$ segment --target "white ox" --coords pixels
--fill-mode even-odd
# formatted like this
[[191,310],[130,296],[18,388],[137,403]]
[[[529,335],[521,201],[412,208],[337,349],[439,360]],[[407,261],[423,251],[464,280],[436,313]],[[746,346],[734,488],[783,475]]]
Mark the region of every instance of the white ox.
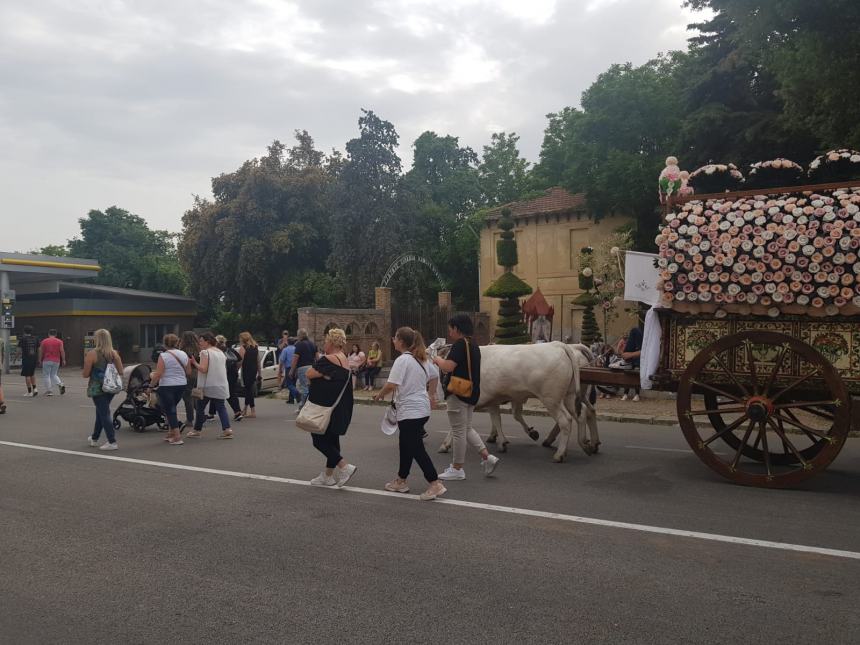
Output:
[[[532,345],[490,345],[481,347],[481,365],[480,396],[476,409],[489,411],[493,427],[489,441],[499,439],[502,451],[506,450],[507,439],[502,429],[500,405],[511,402],[513,416],[532,440],[540,438],[537,431],[527,425],[522,414],[523,406],[529,398],[538,398],[556,423],[542,445],[550,447],[560,431],[562,436],[553,458],[557,462],[564,461],[574,420],[578,428],[578,444],[587,455],[595,454],[600,444],[594,407],[580,386],[579,369],[591,363],[591,351],[582,344],[571,345],[557,341]],[[447,452],[453,439],[450,432],[440,447],[440,452]],[[586,428],[590,435],[586,439]]]

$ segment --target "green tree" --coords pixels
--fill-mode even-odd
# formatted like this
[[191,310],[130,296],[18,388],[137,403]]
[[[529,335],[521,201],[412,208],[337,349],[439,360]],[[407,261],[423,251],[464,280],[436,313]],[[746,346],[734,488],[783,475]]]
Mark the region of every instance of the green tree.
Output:
[[176,236],[166,231],[150,229],[142,218],[116,206],[112,206],[103,211],[91,210],[86,217],[80,219],[80,236],[68,241],[68,254],[74,257],[98,259],[101,270],[95,282],[105,285],[180,294],[186,290],[186,278],[178,262],[176,247]]
[[655,193],[656,180],[666,157],[675,145],[681,120],[676,104],[678,55],[660,57],[639,67],[628,64],[611,66],[581,96],[581,110],[569,108],[550,116],[550,124],[545,134],[541,163],[535,174],[546,182],[560,180],[571,192],[585,192],[592,215],[597,218],[613,213],[629,214],[636,222],[636,247],[650,249],[659,218]]
[[483,147],[483,153],[481,162],[478,168],[480,184],[486,204],[492,206],[506,203],[516,200],[528,189],[528,175],[529,163],[521,157],[517,145],[520,137],[515,133],[509,133],[501,132],[492,134],[491,143]]
[[288,302],[281,296],[278,307],[280,320],[273,318],[273,295],[295,293],[287,287],[304,283],[308,274],[324,270],[329,251],[328,241],[331,177],[331,160],[315,149],[312,137],[305,131],[296,131],[296,145],[289,149],[277,140],[270,145],[265,156],[247,161],[234,172],[220,175],[212,180],[213,201],[197,197],[192,208],[183,216],[183,237],[179,248],[181,260],[190,277],[191,292],[200,302],[214,311],[219,309],[239,314],[243,320],[274,328],[292,318],[289,311],[306,304],[300,300]]
[[[757,88],[757,79],[764,78],[777,114],[767,125],[789,133],[801,133],[812,138],[819,148],[848,147],[860,148],[860,123],[855,116],[860,96],[860,4],[852,0],[822,0],[815,2],[803,0],[689,0],[685,3],[695,9],[709,9],[716,13],[711,19],[698,26],[707,46],[729,52],[733,58],[749,61],[757,74],[745,88],[745,94]],[[795,160],[806,162],[809,152]]]
[[[477,269],[479,258],[479,237],[480,224],[475,215],[475,209],[481,204],[481,191],[477,169],[478,157],[470,147],[460,147],[458,138],[448,135],[443,137],[428,131],[419,136],[413,144],[414,154],[413,167],[401,181],[402,204],[414,214],[408,225],[409,244],[430,258],[445,276],[447,287],[451,290],[456,308],[470,309],[476,307],[478,298]],[[437,285],[423,279],[425,287],[424,300],[436,299],[431,292]],[[412,288],[420,281],[421,276],[414,276]]]
[[334,189],[331,216],[331,254],[328,265],[337,275],[345,291],[346,304],[362,307],[370,306],[373,301],[373,290],[386,268],[386,264],[401,250],[408,235],[399,215],[404,208],[398,190],[401,172],[401,161],[396,151],[400,139],[393,125],[377,116],[373,111],[363,110],[358,122],[359,136],[346,143],[346,159],[342,162]]
[[813,134],[799,122],[786,118],[784,100],[780,95],[777,77],[764,61],[761,51],[743,45],[742,27],[745,23],[736,21],[724,14],[717,14],[709,21],[695,25],[700,34],[690,39],[689,55],[684,57],[677,71],[681,92],[679,96],[684,116],[676,152],[691,170],[710,162],[733,162],[743,169],[751,163],[765,159],[784,157],[804,162],[811,158],[816,145]]
[[36,250],[31,251],[31,253],[56,257],[67,257],[69,254],[68,248],[64,245],[48,245]]

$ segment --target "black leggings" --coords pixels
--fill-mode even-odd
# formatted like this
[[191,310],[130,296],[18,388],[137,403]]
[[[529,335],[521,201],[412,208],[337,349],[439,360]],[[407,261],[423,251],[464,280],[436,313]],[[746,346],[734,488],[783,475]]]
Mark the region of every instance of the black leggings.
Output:
[[254,408],[255,404],[256,384],[257,374],[254,374],[253,380],[249,379],[251,383],[245,387],[245,391],[244,402],[246,407]]
[[312,434],[312,438],[313,446],[326,457],[326,468],[335,468],[342,458],[340,451],[340,435],[327,433],[323,434]]
[[425,448],[422,438],[424,426],[430,417],[425,417],[417,419],[408,419],[397,422],[400,433],[399,442],[400,463],[398,475],[403,480],[408,478],[413,459],[419,465],[428,483],[432,483],[438,479],[436,469]]

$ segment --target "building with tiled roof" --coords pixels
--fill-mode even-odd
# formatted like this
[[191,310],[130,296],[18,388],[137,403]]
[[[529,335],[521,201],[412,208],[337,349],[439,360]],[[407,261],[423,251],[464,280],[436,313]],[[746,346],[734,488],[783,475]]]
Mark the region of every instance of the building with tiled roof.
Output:
[[[589,246],[598,247],[603,240],[629,221],[629,216],[614,214],[595,222],[588,209],[586,197],[583,193],[572,193],[561,187],[552,187],[539,196],[503,205],[488,212],[481,235],[481,252],[479,278],[481,295],[504,270],[497,263],[496,246],[500,233],[497,223],[503,208],[510,208],[516,226],[514,230],[517,242],[519,263],[513,272],[535,289],[539,289],[555,313],[552,332],[553,340],[564,340],[567,336],[579,341],[583,308],[573,302],[581,293],[578,278],[581,248]],[[480,310],[490,314],[491,328],[495,327],[498,305],[498,300],[481,296]],[[617,336],[632,324],[627,319],[619,319],[610,328],[608,336]]]

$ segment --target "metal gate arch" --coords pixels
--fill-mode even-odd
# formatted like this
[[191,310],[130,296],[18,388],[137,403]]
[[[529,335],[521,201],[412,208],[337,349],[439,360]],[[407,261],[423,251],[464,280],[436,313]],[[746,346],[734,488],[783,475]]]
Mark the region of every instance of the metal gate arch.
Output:
[[415,252],[407,252],[397,257],[391,264],[385,273],[380,284],[381,287],[388,287],[391,278],[405,265],[413,262],[422,264],[428,267],[433,273],[443,291],[445,288],[445,282],[440,272],[433,262],[427,258]]

